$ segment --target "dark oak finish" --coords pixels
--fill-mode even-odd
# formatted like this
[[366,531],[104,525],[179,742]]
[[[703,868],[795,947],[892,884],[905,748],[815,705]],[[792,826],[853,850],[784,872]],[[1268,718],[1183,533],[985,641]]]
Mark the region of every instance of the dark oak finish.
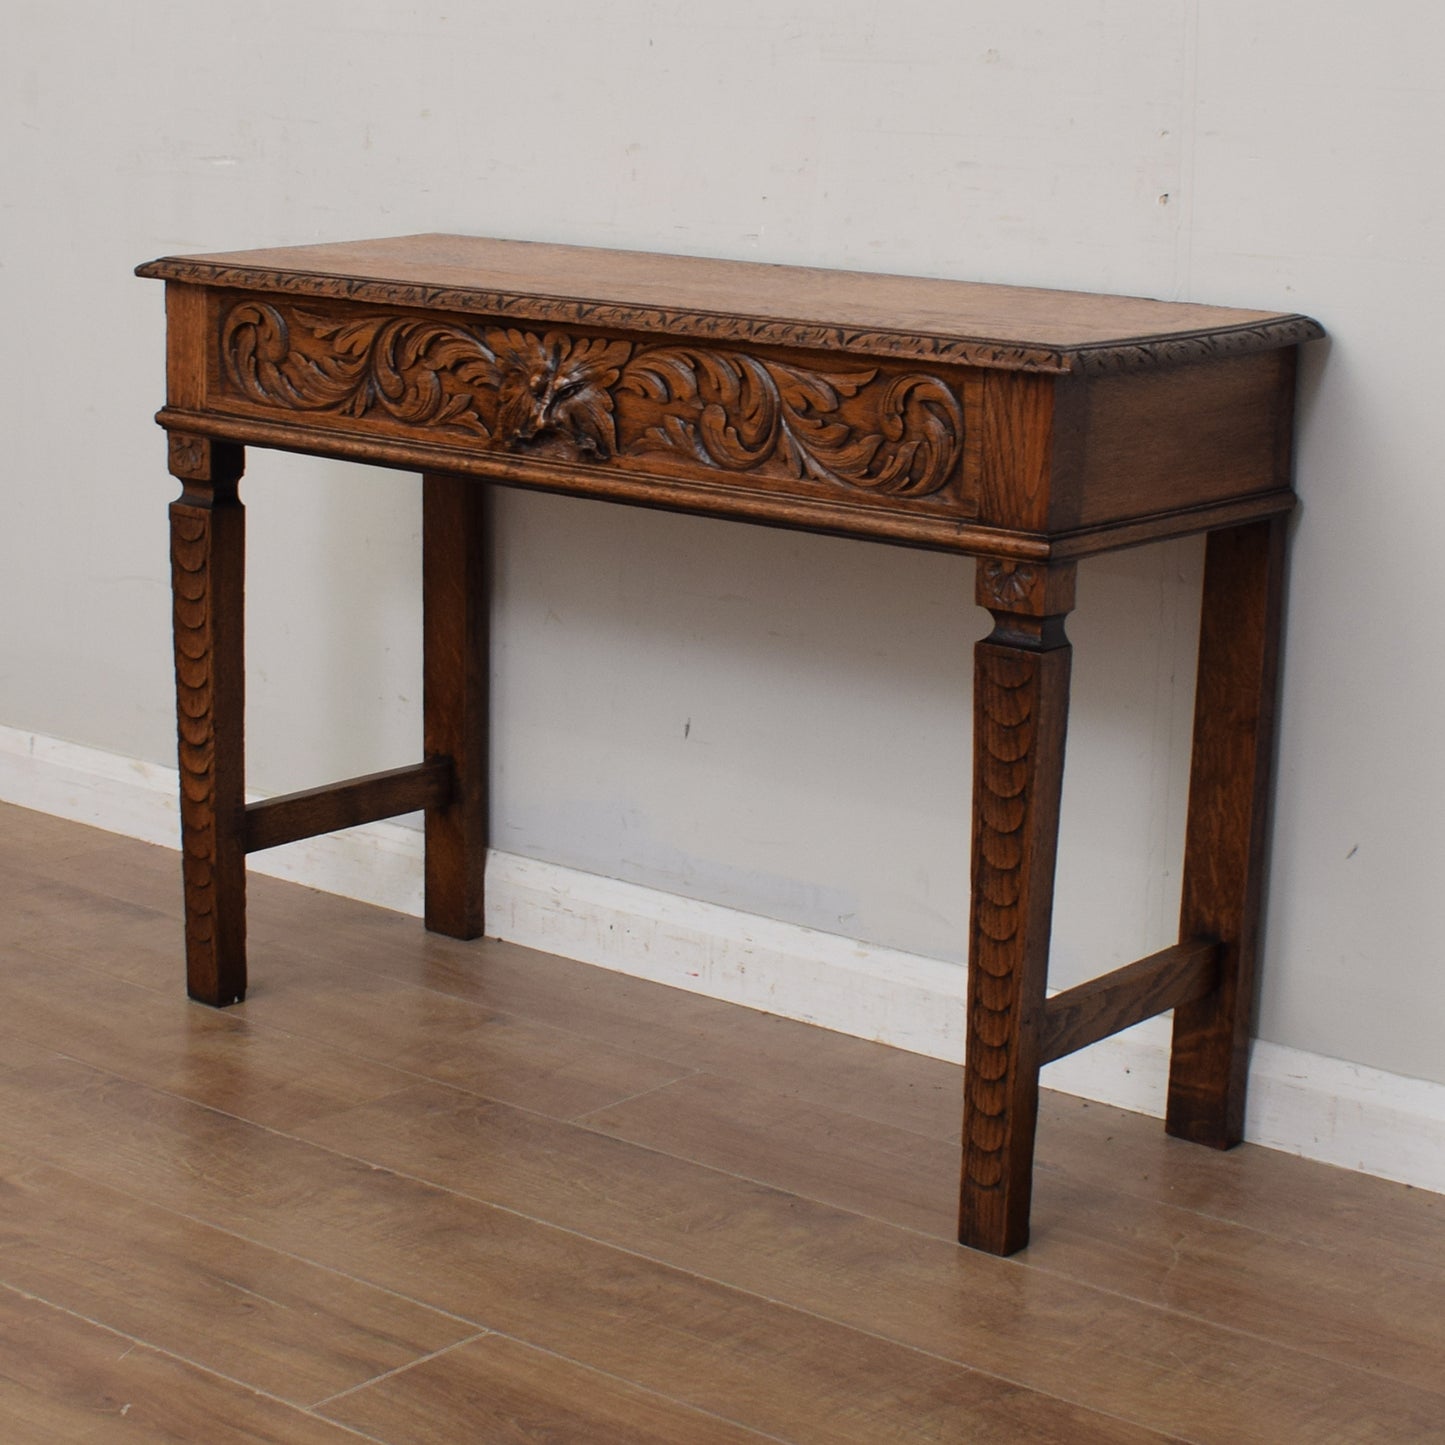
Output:
[[167,258],[138,267],[138,274],[212,288],[377,303],[554,325],[575,324],[819,349],[856,355],[920,357],[1053,375],[1078,370],[1101,373],[1269,350],[1322,334],[1316,323],[1300,316],[1115,296],[453,235],[433,234]]
[[[976,652],[972,906],[960,1239],[1005,1254],[1026,1242],[1040,1064],[1177,1005],[1169,1130],[1218,1145],[1239,1139],[1262,880],[1284,517],[1294,503],[1289,474],[1296,349],[1321,329],[1303,316],[1015,288],[446,236],[417,237],[159,260],[138,269],[168,283],[168,398],[159,416],[187,491],[174,507],[189,970],[193,995],[221,1004],[244,994],[244,851],[424,805],[427,928],[467,940],[483,932],[487,784],[487,481],[978,556],[978,599],[996,623]],[[239,456],[244,445],[286,448],[424,473],[424,764],[242,809]],[[1199,531],[1211,534],[1180,946],[1045,1003],[1070,660],[1063,621],[1073,606],[1076,558]]]
[[484,926],[484,877],[487,825],[488,771],[488,550],[487,491],[464,478],[428,473],[423,479],[424,624],[424,746],[428,760],[448,760],[455,781],[450,798],[427,808],[425,827],[425,922],[428,929],[462,939],[481,937]]
[[420,764],[380,772],[246,805],[246,852],[252,852],[416,810],[447,807],[454,793],[451,758],[441,754]]
[[976,599],[994,615],[995,630],[976,646],[974,689],[974,804],[967,1032],[959,1241],[998,1254],[1012,1253],[1027,1243],[1040,1058],[1039,1045],[1045,996],[1071,660],[1063,623],[1074,602],[1075,564],[1051,567],[987,560],[978,565]]
[[[163,424],[238,441],[962,552],[1031,557],[1076,555],[1288,511],[1294,500],[1274,458],[1289,436],[1293,397],[1277,354],[1321,333],[1307,317],[1156,301],[448,236],[420,236],[219,256],[166,258],[138,269],[190,297],[169,310],[174,351],[202,363],[168,398]],[[1181,367],[1190,373],[1185,402],[1158,376]],[[1099,463],[1084,441],[1097,428]]]
[[1181,937],[1211,937],[1223,943],[1218,989],[1179,1008],[1175,1013],[1166,1128],[1173,1135],[1228,1149],[1242,1139],[1266,852],[1284,575],[1284,524],[1279,520],[1210,535],[1207,545],[1193,749],[1181,912]]
[[1169,948],[1060,993],[1047,1000],[1040,1042],[1040,1064],[1047,1064],[1163,1012],[1211,993],[1217,986],[1221,944],[1206,940],[1192,940]]
[[187,905],[186,949],[189,996],[216,1006],[242,1000],[246,990],[244,756],[244,510],[236,491],[243,464],[240,447],[172,432],[169,439],[170,469],[183,483],[183,493],[170,507],[173,603],[183,868]]

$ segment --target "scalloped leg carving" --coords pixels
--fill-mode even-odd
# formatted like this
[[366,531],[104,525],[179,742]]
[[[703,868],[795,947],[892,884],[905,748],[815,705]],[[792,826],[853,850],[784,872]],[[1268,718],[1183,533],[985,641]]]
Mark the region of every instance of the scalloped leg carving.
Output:
[[1011,1254],[1027,1243],[1034,1141],[1038,1102],[1039,1034],[1044,1008],[1071,660],[1062,617],[1072,603],[1072,569],[1016,568],[980,563],[978,599],[994,611],[996,630],[976,647],[972,895],[962,1173],[959,1242],[995,1254]]
[[488,631],[489,597],[487,558],[489,486],[473,479],[428,473],[423,480],[424,622],[424,750],[427,758],[448,757],[453,764],[453,794],[446,807],[427,809],[425,824],[425,927],[462,940],[480,937],[484,928],[483,884],[486,848],[488,760]]
[[188,994],[216,1007],[242,1000],[246,986],[245,936],[243,595],[244,583],[244,511],[236,492],[241,450],[193,439],[172,450],[172,468],[185,484],[182,496],[170,505],[170,517],[182,847]]
[[1224,943],[1218,990],[1175,1011],[1166,1125],[1170,1134],[1223,1149],[1242,1139],[1267,839],[1284,568],[1284,519],[1211,533],[1207,548],[1181,913],[1181,938],[1211,937]]

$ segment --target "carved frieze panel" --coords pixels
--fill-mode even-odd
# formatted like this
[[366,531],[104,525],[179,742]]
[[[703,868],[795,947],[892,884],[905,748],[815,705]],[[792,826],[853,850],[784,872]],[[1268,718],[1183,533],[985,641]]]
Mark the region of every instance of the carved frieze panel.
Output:
[[326,417],[349,419],[483,450],[727,481],[733,484],[845,496],[919,500],[961,516],[976,511],[965,387],[958,378],[900,366],[809,364],[809,357],[733,347],[651,342],[556,329],[532,329],[377,310],[244,298],[223,303],[218,316],[218,384],[223,398],[324,426]]

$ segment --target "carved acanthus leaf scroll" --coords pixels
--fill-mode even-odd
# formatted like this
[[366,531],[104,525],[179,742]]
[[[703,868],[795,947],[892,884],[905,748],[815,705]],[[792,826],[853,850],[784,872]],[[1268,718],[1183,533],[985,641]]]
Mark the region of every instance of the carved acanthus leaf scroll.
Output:
[[244,398],[266,407],[374,418],[465,433],[494,449],[592,461],[671,454],[723,472],[769,474],[884,494],[919,498],[939,491],[957,471],[965,435],[962,407],[954,391],[936,376],[916,372],[880,375],[877,369],[829,371],[727,349],[643,345],[624,340],[497,327],[473,328],[412,316],[332,316],[245,300],[230,308],[221,329],[221,351],[226,377]]
[[333,412],[358,418],[380,410],[402,422],[460,427],[486,436],[490,433],[473,411],[471,387],[495,384],[491,353],[479,351],[474,337],[462,329],[408,317],[343,320],[295,310],[289,317],[267,303],[243,302],[228,312],[222,335],[222,354],[231,380],[252,400],[299,410]]
[[899,375],[879,384],[875,433],[863,432],[837,420],[842,403],[876,381],[877,371],[824,372],[732,352],[666,347],[642,352],[628,369],[622,384],[662,407],[661,420],[645,432],[643,444],[688,452],[707,465],[742,472],[774,459],[791,475],[897,495],[926,495],[938,489],[956,464],[964,425],[959,401],[940,380],[921,374]]

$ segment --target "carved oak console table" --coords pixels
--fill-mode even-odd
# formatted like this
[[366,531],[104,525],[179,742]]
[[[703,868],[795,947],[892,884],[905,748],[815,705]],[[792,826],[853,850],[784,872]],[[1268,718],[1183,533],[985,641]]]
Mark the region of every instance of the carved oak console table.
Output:
[[[220,1006],[244,997],[246,853],[413,809],[426,809],[426,927],[463,939],[482,933],[486,783],[485,482],[497,482],[977,556],[977,599],[996,622],[976,651],[972,892],[960,1240],[1002,1254],[1027,1242],[1039,1066],[1169,1008],[1175,1009],[1167,1130],[1222,1148],[1241,1138],[1268,794],[1297,345],[1322,333],[1308,318],[1121,298],[443,236],[163,259],[138,269],[167,283],[169,458],[183,489],[171,512],[188,983],[191,996]],[[416,765],[247,806],[243,792],[243,511],[237,492],[245,447],[282,448],[424,473],[424,760]],[[1066,631],[1078,558],[1127,546],[1208,531],[1180,944],[1048,999],[1046,973],[1070,667]]]

